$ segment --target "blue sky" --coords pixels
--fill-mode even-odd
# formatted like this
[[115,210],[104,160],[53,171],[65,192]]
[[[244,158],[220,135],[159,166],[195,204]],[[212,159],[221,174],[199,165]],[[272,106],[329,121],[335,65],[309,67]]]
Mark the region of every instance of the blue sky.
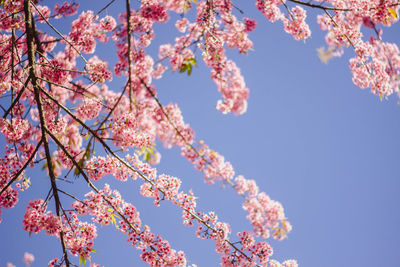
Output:
[[[324,45],[324,35],[315,23],[315,11],[310,12],[308,20],[313,36],[305,42],[297,41],[284,32],[281,23],[271,24],[256,11],[253,1],[249,3],[237,3],[247,17],[256,17],[259,26],[251,36],[255,49],[247,55],[239,55],[235,50],[228,53],[239,66],[250,90],[248,112],[241,116],[223,115],[214,108],[220,96],[215,85],[209,78],[209,70],[202,64],[193,70],[192,75],[167,72],[164,79],[156,82],[160,101],[165,104],[175,102],[179,104],[185,119],[196,131],[198,140],[202,139],[232,163],[237,174],[256,180],[261,190],[282,203],[287,216],[293,225],[293,230],[288,239],[281,242],[271,242],[276,260],[297,259],[300,265],[309,267],[366,266],[399,267],[398,253],[400,246],[400,213],[398,207],[400,200],[400,163],[400,108],[395,95],[383,101],[366,90],[358,89],[352,82],[347,60],[353,55],[352,49],[346,49],[344,57],[331,60],[326,66],[318,60],[316,49]],[[182,226],[180,210],[165,202],[158,208],[138,194],[140,183],[129,181],[125,185],[106,177],[98,184],[107,183],[120,190],[124,198],[132,202],[140,210],[142,221],[169,241],[175,249],[184,250],[190,260],[199,266],[219,266],[219,256],[215,253],[213,242],[197,239],[194,234],[195,229]],[[59,241],[42,233],[30,236],[22,230],[22,220],[26,204],[32,198],[45,197],[50,185],[45,173],[39,168],[29,172],[32,182],[32,188],[22,195],[16,208],[3,211],[3,221],[0,225],[0,267],[8,261],[23,267],[22,258],[25,251],[33,253],[36,259],[32,266],[45,266],[50,259],[61,255]],[[199,210],[216,212],[222,221],[230,222],[234,233],[251,228],[241,207],[242,200],[232,189],[204,184],[202,174],[194,170],[176,148],[164,150],[160,144],[162,159],[158,171],[182,178],[184,190],[192,189],[198,197]],[[102,227],[94,246],[98,253],[93,255],[93,261],[105,266],[147,266],[140,262],[136,249],[127,244],[124,236],[111,227]],[[169,24],[158,26],[157,40],[151,51],[155,51],[157,45],[173,39],[172,33],[179,33]],[[400,27],[396,25],[385,29],[383,39],[400,44]],[[78,179],[74,184],[62,184],[63,188],[83,192],[90,190]],[[115,53],[104,47],[98,47],[101,56],[115,62]],[[113,14],[124,7],[123,1],[117,1],[108,11]],[[118,91],[123,81],[116,80],[112,84]],[[66,23],[59,22],[60,28],[67,32]],[[107,1],[96,1],[96,10]],[[82,3],[80,11],[94,3]]]

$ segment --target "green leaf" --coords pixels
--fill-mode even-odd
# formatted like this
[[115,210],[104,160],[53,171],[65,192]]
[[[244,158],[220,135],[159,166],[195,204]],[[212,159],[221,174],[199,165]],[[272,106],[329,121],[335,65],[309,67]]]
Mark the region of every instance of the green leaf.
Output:
[[80,263],[78,264],[82,264],[84,267],[86,263],[86,259],[82,257],[80,257]]
[[85,153],[86,160],[87,159],[89,159],[91,155],[91,151],[89,148]]
[[393,17],[396,19],[398,18],[398,16],[395,10],[391,8],[389,8],[388,11],[392,16]]
[[179,72],[182,73],[186,71],[188,67],[187,63],[183,63],[183,65],[181,67]]
[[151,158],[151,154],[148,152],[146,152],[144,156],[144,160],[147,162],[149,162]]
[[187,60],[192,64],[192,65],[197,66],[197,62],[196,62],[195,58],[192,57]]
[[74,139],[70,139],[70,141],[71,141],[73,146],[76,146],[75,140]]
[[112,214],[110,215],[111,221],[116,227],[117,225],[117,224],[116,220],[114,216],[114,214]]
[[192,57],[187,59],[182,63],[182,65],[179,71],[182,73],[186,71],[189,76],[191,75],[193,68],[193,66],[197,66],[197,62],[196,62],[195,58]]
[[[82,170],[83,166],[84,158],[82,157],[78,162],[78,165]],[[79,168],[75,167],[74,174],[76,176],[80,174],[80,172]]]
[[188,76],[190,76],[192,72],[192,65],[190,64],[188,64],[188,68],[187,72]]
[[85,155],[86,159],[89,159],[91,155],[91,150],[90,149],[91,145],[91,141],[90,141],[87,147],[88,148],[85,152]]
[[91,250],[92,252],[97,253],[97,251],[95,249],[91,248]]

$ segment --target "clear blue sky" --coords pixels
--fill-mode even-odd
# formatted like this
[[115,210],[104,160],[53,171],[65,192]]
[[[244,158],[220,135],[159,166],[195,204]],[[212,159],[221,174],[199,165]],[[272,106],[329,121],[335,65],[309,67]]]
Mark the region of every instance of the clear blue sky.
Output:
[[[245,56],[233,51],[229,53],[241,69],[250,91],[248,112],[241,116],[223,115],[214,108],[220,96],[215,85],[209,78],[209,70],[200,64],[188,78],[185,74],[168,72],[163,80],[155,82],[162,103],[178,102],[185,119],[196,130],[198,139],[202,139],[231,162],[237,173],[256,180],[261,190],[282,203],[294,229],[288,239],[281,242],[270,241],[274,248],[274,260],[297,259],[302,267],[330,267],[399,266],[400,230],[399,194],[400,182],[400,107],[394,94],[388,101],[381,101],[367,90],[361,90],[352,84],[348,61],[354,52],[348,48],[342,58],[331,60],[327,66],[318,60],[316,49],[324,45],[324,33],[316,26],[314,13],[310,12],[308,20],[313,36],[304,43],[296,41],[283,31],[281,23],[271,24],[256,11],[253,1],[236,1],[247,17],[256,17],[259,26],[251,36],[256,50]],[[190,260],[200,266],[219,266],[219,259],[212,242],[195,238],[195,228],[182,227],[180,210],[165,202],[157,209],[150,199],[144,199],[139,194],[140,183],[129,181],[125,185],[106,177],[99,184],[106,182],[121,190],[124,198],[131,201],[140,210],[142,221],[169,241],[175,249],[184,250]],[[22,258],[25,251],[33,253],[36,259],[32,266],[47,266],[48,260],[61,255],[59,241],[42,233],[30,236],[22,230],[22,219],[28,199],[45,197],[50,185],[45,173],[39,169],[29,172],[32,182],[32,188],[22,195],[16,208],[3,211],[3,221],[0,225],[0,267],[8,261],[23,267]],[[229,188],[202,184],[203,176],[181,157],[178,149],[165,150],[159,145],[163,158],[158,168],[160,173],[166,173],[182,178],[184,190],[192,188],[198,198],[199,209],[206,211],[214,210],[222,220],[230,223],[234,232],[251,228],[241,207],[242,199]],[[105,266],[145,266],[139,259],[137,250],[126,243],[126,238],[112,227],[99,227],[99,236],[94,246],[98,253],[93,255],[93,261]],[[171,40],[177,31],[169,24],[158,27],[157,44]],[[398,25],[384,30],[383,39],[400,44],[400,29]],[[66,190],[78,188],[81,193],[89,190],[79,179],[73,185],[61,184]],[[100,56],[115,62],[115,53],[103,46],[99,48]],[[108,10],[111,15],[124,8],[123,1],[118,1]],[[81,9],[95,6],[93,1],[82,1]],[[115,80],[111,85],[118,90],[123,82]],[[96,11],[107,1],[96,1]],[[58,24],[65,34],[67,22]]]

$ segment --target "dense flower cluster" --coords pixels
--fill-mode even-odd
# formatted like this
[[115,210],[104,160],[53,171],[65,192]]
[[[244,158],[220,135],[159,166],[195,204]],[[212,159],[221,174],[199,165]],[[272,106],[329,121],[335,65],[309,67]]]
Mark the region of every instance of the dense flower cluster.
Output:
[[[123,10],[116,20],[113,15],[88,10],[81,12],[73,19],[69,33],[64,34],[56,30],[51,20],[78,14],[79,3],[57,3],[52,7],[25,0],[5,0],[0,3],[0,94],[4,113],[0,121],[0,131],[5,141],[4,154],[0,158],[0,210],[13,208],[18,201],[19,193],[29,188],[30,181],[25,172],[26,168],[41,165],[50,176],[51,190],[50,198],[45,200],[38,198],[29,202],[23,220],[24,229],[30,233],[45,232],[60,239],[64,251],[62,257],[52,259],[47,266],[71,266],[67,255],[78,256],[82,259],[90,259],[97,232],[96,224],[105,225],[112,224],[127,236],[128,242],[141,251],[141,259],[153,266],[185,266],[189,263],[183,252],[172,249],[169,243],[142,224],[135,206],[123,200],[119,192],[106,185],[103,190],[97,190],[94,184],[109,174],[121,181],[142,178],[141,195],[152,198],[157,206],[163,201],[169,201],[182,211],[182,224],[197,227],[196,237],[214,240],[216,250],[221,256],[222,266],[245,266],[296,267],[298,262],[291,260],[281,263],[271,259],[274,250],[263,238],[285,239],[292,228],[281,204],[260,191],[255,181],[236,174],[232,165],[222,155],[208,147],[203,141],[196,142],[195,132],[185,120],[178,105],[174,103],[163,105],[158,98],[154,79],[161,79],[167,70],[191,74],[200,59],[210,70],[210,77],[222,96],[215,106],[223,113],[242,114],[246,112],[249,92],[239,66],[227,56],[229,48],[246,55],[254,46],[249,37],[258,24],[253,18],[236,16],[235,5],[229,0],[198,1],[178,0],[141,0],[130,10]],[[399,3],[395,0],[329,0],[312,4],[300,1],[255,0],[256,7],[270,22],[281,21],[284,30],[296,40],[306,40],[312,35],[306,20],[306,7],[311,6],[323,11],[316,19],[322,30],[327,32],[325,40],[329,48],[319,50],[321,59],[325,61],[334,56],[341,56],[347,46],[356,52],[350,63],[354,83],[361,88],[369,88],[382,98],[400,90],[400,57],[397,45],[383,41],[381,25],[389,26],[398,21]],[[153,166],[160,161],[161,156],[156,148],[157,140],[168,148],[177,146],[184,157],[198,170],[202,172],[206,183],[222,182],[232,187],[244,200],[243,205],[253,231],[239,231],[237,243],[230,241],[232,232],[229,223],[220,221],[214,212],[197,211],[197,199],[192,191],[181,191],[182,180],[167,174],[159,174]],[[173,42],[150,48],[156,35],[155,26],[176,17],[172,12],[183,14],[174,24],[178,35]],[[68,181],[71,174],[82,177],[92,190],[81,199],[58,189],[63,174]],[[115,43],[117,56],[112,66],[99,54],[95,55],[98,41]],[[75,200],[72,211],[65,210],[58,195],[62,193]],[[108,85],[117,76],[125,76],[126,84],[120,91]],[[79,220],[83,215],[92,217],[93,224]],[[28,266],[35,258],[27,253],[24,260]],[[56,212],[47,209],[50,200],[56,203]],[[376,35],[365,39],[369,31]],[[46,31],[45,25],[55,31]],[[90,267],[99,266],[91,262]],[[156,57],[151,51],[158,51]]]
[[147,225],[143,226],[139,216],[139,213],[133,205],[124,201],[118,191],[112,189],[106,184],[104,189],[97,192],[89,192],[85,197],[87,198],[82,202],[74,202],[72,206],[80,216],[87,214],[91,214],[93,222],[103,225],[115,224],[116,228],[128,236],[127,241],[143,253],[141,255],[142,260],[152,266],[156,266],[161,263],[164,266],[187,266],[187,260],[184,252],[175,250],[170,247],[169,243],[158,235],[154,235]]
[[[213,212],[206,213],[196,210],[197,203],[192,191],[185,193],[179,190],[181,183],[180,179],[164,174],[158,175],[156,169],[150,167],[147,163],[143,163],[136,155],[132,157],[128,156],[127,158],[138,171],[143,179],[144,176],[147,180],[141,187],[141,194],[146,197],[150,197],[154,198],[154,204],[158,206],[162,200],[168,200],[182,208],[183,214],[182,213],[183,224],[191,226],[197,225],[196,236],[202,239],[210,239],[216,242],[216,251],[221,254],[221,259],[223,266],[241,266],[246,265],[253,266],[258,262],[261,264],[267,264],[270,257],[273,253],[272,247],[265,241],[255,242],[254,236],[249,232],[237,233],[240,238],[239,242],[241,249],[233,245],[229,239],[229,235],[231,231],[229,224],[218,220],[218,216]],[[273,207],[270,212],[271,221],[275,221],[279,218],[274,218]]]
[[223,180],[234,186],[238,194],[244,196],[245,200],[242,207],[248,212],[248,218],[253,227],[254,235],[266,238],[270,237],[272,231],[272,238],[280,240],[286,238],[292,227],[285,217],[283,207],[279,202],[272,200],[263,192],[259,192],[259,188],[254,180],[247,180],[244,176],[240,175],[233,179],[235,174],[232,165],[228,162],[218,153],[210,149],[204,142],[200,142],[197,149],[186,146],[182,147],[182,155],[188,159],[193,164],[195,168],[201,171],[205,174],[205,181],[212,184],[216,181]]
[[302,7],[298,6],[295,6],[291,11],[291,19],[285,19],[287,18],[282,19],[284,25],[285,31],[293,35],[293,37],[297,40],[304,40],[311,36],[311,32],[308,25],[305,21],[306,17],[306,12]]
[[[336,51],[330,56],[339,56],[343,54],[343,48],[346,46],[352,46],[357,55],[350,60],[350,66],[353,76],[353,82],[361,88],[370,88],[373,93],[381,97],[386,97],[399,90],[399,81],[400,67],[398,63],[400,58],[399,50],[396,44],[392,43],[386,43],[381,40],[382,31],[377,29],[379,24],[389,26],[398,20],[397,14],[399,7],[396,1],[368,1],[359,0],[355,1],[330,1],[333,7],[339,9],[336,13],[334,17],[328,13],[318,16],[318,22],[322,30],[327,30],[326,41],[331,51]],[[373,29],[377,36],[371,36],[369,40],[363,40],[362,26],[368,29]]]
[[80,5],[76,3],[72,3],[64,2],[62,5],[58,4],[59,3],[55,4],[54,9],[55,16],[56,18],[60,18],[64,16],[71,16],[76,14],[79,6]]
[[23,224],[24,226],[24,230],[28,232],[37,233],[44,230],[47,234],[52,235],[56,235],[60,232],[61,228],[61,222],[59,218],[55,215],[50,212],[52,211],[47,211],[47,204],[41,199],[37,199],[39,200],[30,201],[29,205],[26,208],[26,212],[24,216]]
[[[19,172],[30,157],[35,157],[36,153],[33,145],[29,143],[21,142],[17,147],[17,151],[14,147],[8,146],[4,146],[5,152],[5,156],[0,158],[0,187],[2,191],[0,194],[0,216],[2,212],[2,208],[8,209],[12,208],[17,204],[19,195],[18,190],[23,191],[29,188],[30,184],[30,179],[26,176],[24,172],[21,172],[19,176],[17,176]],[[11,183],[14,178],[17,182],[15,185],[17,189],[14,188],[11,185],[7,187],[7,185]],[[31,163],[30,166],[34,166]],[[2,219],[0,218],[0,224]]]

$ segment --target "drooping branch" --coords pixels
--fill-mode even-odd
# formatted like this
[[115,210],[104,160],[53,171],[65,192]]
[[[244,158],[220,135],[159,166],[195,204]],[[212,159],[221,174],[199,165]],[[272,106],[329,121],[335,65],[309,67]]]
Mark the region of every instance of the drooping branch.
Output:
[[[376,86],[376,81],[373,77],[373,75],[370,69],[364,60],[362,58],[361,63],[365,68],[369,76],[370,76]],[[329,10],[324,10],[325,13],[329,18],[332,22],[334,26],[335,27],[339,27],[339,26],[332,15],[327,11]],[[355,44],[353,42],[349,36],[345,33],[343,35],[349,43],[354,50],[356,50]],[[381,95],[380,95],[381,97],[383,96]]]
[[[68,158],[68,159],[72,161],[73,165],[78,169],[79,173],[84,179],[90,188],[92,188],[95,192],[99,194],[100,190],[91,182],[88,176],[85,172],[81,166],[65,147],[58,139],[58,138],[51,133],[48,128],[45,128],[46,132],[64,153]],[[141,231],[134,226],[132,224],[120,210],[119,208],[112,203],[110,199],[108,199],[105,195],[101,194],[103,200],[107,202],[107,204],[111,207],[113,211],[117,213],[120,217],[128,226],[132,231],[136,233],[140,233]],[[57,190],[76,200],[86,205],[85,203],[70,194],[59,189]],[[156,248],[154,246],[150,245],[150,249],[156,252],[158,252]],[[163,264],[169,265],[168,261]]]
[[[207,164],[211,166],[212,166],[212,162],[202,154],[190,143],[188,141],[175,124],[172,120],[169,115],[165,110],[164,106],[162,105],[160,101],[148,85],[143,80],[139,78],[142,84],[146,89],[147,91],[152,97],[157,104],[170,125],[172,126],[176,133],[182,140],[185,144],[188,147],[196,154],[198,158],[200,158]],[[223,181],[230,185],[233,190],[237,190],[238,185],[236,183],[229,179],[224,179]],[[243,197],[246,201],[250,201],[250,198],[243,192],[238,192],[239,195]],[[265,208],[259,208],[260,212],[266,217],[268,216],[267,211]],[[224,176],[222,173],[221,169],[217,169],[217,174],[224,178]],[[282,224],[284,223],[283,221]]]
[[[42,89],[41,90],[44,94],[58,106],[62,109],[76,121],[84,128],[89,131],[91,135],[95,137],[102,145],[105,149],[107,151],[123,165],[138,175],[144,180],[152,186],[158,189],[164,196],[166,195],[165,191],[161,188],[157,188],[156,184],[145,175],[141,172],[133,167],[123,159],[114,152],[101,137],[81,120],[74,115],[70,110],[58,101],[52,97],[49,93]],[[197,221],[211,231],[218,234],[218,230],[214,228],[208,223],[206,222],[195,213],[188,209],[189,208],[178,206],[183,210],[189,214]],[[236,252],[242,255],[250,262],[254,263],[258,266],[252,259],[234,244],[234,243],[227,239],[223,240],[230,245]],[[83,170],[81,168],[77,170]],[[66,153],[66,150],[63,152]]]

